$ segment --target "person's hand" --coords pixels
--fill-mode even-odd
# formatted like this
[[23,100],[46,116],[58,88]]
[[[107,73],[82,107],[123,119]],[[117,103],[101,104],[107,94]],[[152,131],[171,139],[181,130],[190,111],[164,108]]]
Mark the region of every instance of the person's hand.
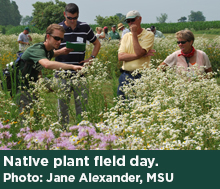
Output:
[[80,62],[78,63],[81,64],[88,62],[91,62],[93,58],[91,57],[87,59]]
[[136,24],[132,24],[130,27],[131,34],[132,33],[137,33],[137,25]]
[[60,51],[62,55],[67,55],[75,49],[71,49],[69,48],[64,47],[59,50]]
[[75,71],[80,70],[84,67],[82,66],[73,65],[73,70],[77,70]]
[[145,57],[150,56],[154,56],[156,54],[153,54],[157,52],[156,51],[155,49],[151,49],[147,52],[148,53],[143,56]]

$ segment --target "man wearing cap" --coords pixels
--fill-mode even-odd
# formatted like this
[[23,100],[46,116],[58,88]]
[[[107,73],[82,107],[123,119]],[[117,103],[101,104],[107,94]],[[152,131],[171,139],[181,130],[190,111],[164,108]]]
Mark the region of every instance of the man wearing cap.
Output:
[[151,26],[151,28],[150,28],[152,32],[153,32],[155,37],[160,38],[165,38],[165,37],[161,31],[155,29],[157,28],[155,26]]
[[120,40],[120,36],[118,32],[116,32],[116,25],[114,25],[110,28],[113,30],[109,32],[109,33],[111,40],[118,40],[116,39]]
[[30,46],[29,40],[32,41],[32,39],[30,35],[29,36],[30,29],[27,27],[25,27],[23,32],[20,33],[18,37],[18,40],[17,40],[19,44],[19,51],[23,51],[22,52],[26,49],[29,44]]
[[119,23],[118,26],[118,30],[122,31],[121,40],[123,38],[124,34],[128,33],[129,31],[130,33],[130,30],[124,27],[125,26],[121,23]]
[[118,88],[117,95],[122,97],[122,99],[125,99],[125,95],[123,91],[123,86],[129,83],[128,79],[133,79],[131,80],[137,79],[141,77],[140,73],[134,76],[131,73],[137,69],[142,69],[149,64],[151,56],[153,55],[154,50],[152,50],[154,42],[154,37],[153,33],[142,28],[141,27],[141,22],[142,18],[139,12],[135,10],[127,13],[125,22],[126,21],[128,24],[131,32],[127,33],[124,35],[119,48],[118,55],[118,60],[123,62],[122,68],[120,69],[121,73],[120,77],[119,78],[119,84]]

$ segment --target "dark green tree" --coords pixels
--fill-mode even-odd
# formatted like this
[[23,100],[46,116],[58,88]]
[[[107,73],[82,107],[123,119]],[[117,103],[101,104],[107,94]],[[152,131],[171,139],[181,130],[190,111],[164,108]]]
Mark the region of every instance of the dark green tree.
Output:
[[200,11],[196,11],[198,12],[191,11],[191,13],[188,17],[188,20],[192,22],[197,21],[205,21],[206,19],[202,12]]
[[20,25],[21,19],[22,15],[21,17],[19,10],[18,11],[18,7],[15,1],[12,1],[11,4],[10,9],[11,19],[10,17],[11,21],[11,25],[16,26]]
[[178,18],[178,22],[186,22],[187,18],[185,16],[183,18],[182,16],[179,20]]
[[46,29],[50,24],[62,22],[60,21],[64,20],[64,18],[63,14],[66,4],[67,3],[57,0],[55,0],[55,3],[51,1],[47,2],[37,2],[34,4],[33,5],[34,9],[33,14],[33,18],[32,23],[41,30]]
[[0,10],[0,25],[4,25],[4,26],[8,24],[9,18],[7,15],[8,12],[6,11],[9,9],[10,5],[10,0],[0,0],[0,5],[1,3]]
[[18,7],[15,1],[10,2],[10,0],[0,0],[0,25],[4,25],[4,26],[8,25],[12,25],[15,26],[20,25],[21,16],[19,11],[18,8]]

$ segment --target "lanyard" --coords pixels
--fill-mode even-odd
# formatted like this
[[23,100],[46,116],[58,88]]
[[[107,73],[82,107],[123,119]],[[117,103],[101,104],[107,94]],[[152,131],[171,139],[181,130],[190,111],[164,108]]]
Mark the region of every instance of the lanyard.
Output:
[[189,68],[189,58],[188,60],[186,56],[185,59],[187,63],[187,64]]

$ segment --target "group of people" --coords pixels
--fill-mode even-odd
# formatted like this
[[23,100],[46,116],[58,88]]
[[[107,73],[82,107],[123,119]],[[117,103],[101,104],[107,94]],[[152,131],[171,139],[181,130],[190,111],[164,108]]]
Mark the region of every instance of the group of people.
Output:
[[117,27],[118,30],[123,32],[122,33],[120,37],[119,31],[118,33],[116,30],[116,25],[112,25],[111,30],[112,31],[108,32],[108,28],[106,25],[103,29],[100,27],[96,27],[96,36],[100,41],[100,39],[105,40],[121,40],[126,33],[130,32],[130,30],[126,28],[125,27],[122,23],[119,23]]
[[[80,91],[85,90],[83,98],[87,100],[88,91],[88,87],[79,85],[80,86],[62,85],[72,78],[68,77],[64,78],[59,78],[59,69],[70,70],[73,75],[78,71],[82,69],[84,63],[90,61],[95,58],[99,51],[101,45],[99,39],[112,37],[111,39],[120,38],[120,34],[116,34],[116,25],[112,26],[112,31],[108,33],[108,28],[104,27],[102,33],[102,28],[97,28],[97,35],[95,35],[89,25],[84,22],[78,21],[79,13],[79,9],[77,5],[72,3],[66,5],[64,13],[65,20],[58,24],[52,24],[47,28],[46,33],[45,42],[35,44],[26,49],[21,58],[24,60],[19,67],[20,72],[26,69],[24,74],[22,75],[29,74],[29,80],[32,76],[36,82],[43,68],[58,70],[56,76],[61,83],[60,87],[64,90],[68,89],[68,99],[58,99],[58,107],[61,124],[65,127],[69,122],[68,105],[70,102],[70,98],[71,92],[74,92],[76,115],[80,117],[81,113],[84,109],[78,97]],[[123,62],[119,79],[119,84],[117,94],[123,98],[125,98],[123,87],[128,82],[128,78],[133,79],[141,78],[141,73],[134,76],[131,73],[137,69],[143,69],[145,63],[149,63],[151,58],[155,52],[153,49],[154,41],[154,33],[141,27],[142,18],[139,12],[135,10],[127,12],[125,21],[129,26],[129,30],[125,28],[123,24],[118,24],[118,29],[122,31],[120,46],[118,52],[118,60]],[[161,65],[173,67],[174,66],[182,66],[186,68],[191,66],[197,63],[199,67],[206,66],[204,70],[206,72],[210,72],[212,71],[210,62],[207,55],[202,51],[194,49],[193,44],[194,40],[194,36],[190,30],[183,30],[176,33],[177,40],[180,50],[175,52],[166,58]],[[84,60],[85,56],[85,52],[79,52],[66,48],[66,41],[69,41],[73,43],[86,43],[87,40],[94,45],[91,55],[88,59]],[[18,102],[21,106],[22,109],[32,101],[31,97],[25,89],[20,89],[23,91],[18,91],[20,94],[20,98]],[[52,57],[56,57],[55,61],[51,61]],[[26,81],[25,86],[30,87]]]

